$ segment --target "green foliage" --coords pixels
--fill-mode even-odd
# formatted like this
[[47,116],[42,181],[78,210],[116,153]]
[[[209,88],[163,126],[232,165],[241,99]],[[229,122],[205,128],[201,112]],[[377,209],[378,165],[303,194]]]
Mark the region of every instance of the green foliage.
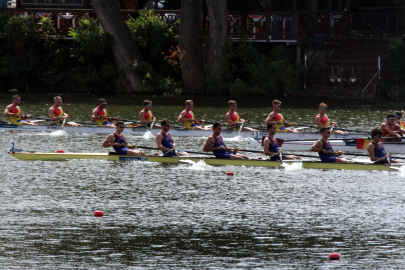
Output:
[[405,63],[402,61],[398,61],[398,59],[403,59],[405,56],[405,42],[401,40],[393,40],[389,47],[389,52],[391,53],[387,56],[386,61],[387,75],[383,76],[383,80],[378,86],[379,91],[377,95],[372,95],[376,98],[381,97],[387,97],[395,99],[404,99],[405,93]]

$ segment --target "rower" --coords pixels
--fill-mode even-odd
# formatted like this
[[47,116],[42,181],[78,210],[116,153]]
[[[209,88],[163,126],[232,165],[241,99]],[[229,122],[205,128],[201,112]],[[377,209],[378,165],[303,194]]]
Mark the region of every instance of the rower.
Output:
[[124,122],[120,121],[119,120],[116,124],[116,130],[113,134],[108,135],[104,142],[103,141],[102,147],[107,148],[112,146],[117,154],[122,155],[126,155],[145,156],[146,154],[138,150],[128,150],[130,149],[128,148],[133,149],[137,148],[135,144],[131,145],[128,144],[123,134],[122,134],[124,130],[125,126]]
[[310,149],[310,151],[319,153],[319,156],[322,162],[327,163],[354,163],[344,158],[338,158],[339,155],[340,157],[343,153],[342,151],[334,152],[333,148],[328,140],[331,134],[330,127],[326,126],[321,129],[322,139],[317,141]]
[[400,126],[401,128],[405,130],[405,121],[402,120],[404,116],[405,112],[403,110],[401,111],[394,111],[395,120],[395,124],[401,125]]
[[232,127],[234,131],[239,131],[240,127],[243,126],[243,127],[242,131],[251,131],[253,132],[258,131],[252,128],[244,126],[245,122],[245,120],[240,118],[237,112],[236,113],[237,106],[237,102],[233,100],[229,100],[228,103],[229,110],[226,114],[225,116],[226,122],[231,129]]
[[396,124],[395,121],[395,115],[393,114],[388,114],[387,117],[387,121],[382,123],[380,127],[380,129],[382,132],[382,137],[392,137],[392,139],[383,139],[388,142],[390,141],[393,142],[397,141],[401,143],[403,134],[405,134],[405,130],[400,127],[400,125]]
[[171,125],[169,120],[165,119],[161,121],[161,128],[162,128],[161,132],[156,135],[156,142],[158,149],[162,151],[163,152],[163,156],[167,157],[171,157],[179,155],[180,156],[190,156],[190,154],[186,152],[182,151],[174,151],[177,147],[169,132]]
[[[266,156],[270,156],[270,161],[275,161],[280,160],[280,153],[282,153],[282,149],[280,148],[278,143],[275,137],[273,136],[275,135],[277,130],[277,124],[273,122],[269,122],[271,123],[267,124],[268,136],[264,139],[263,143],[264,153]],[[292,155],[282,155],[282,159],[285,160],[301,160],[302,158],[298,156]]]
[[347,134],[346,132],[339,130],[336,129],[337,124],[336,122],[332,122],[330,123],[328,116],[324,113],[326,113],[327,105],[323,102],[319,104],[319,113],[315,118],[315,123],[320,131],[324,126],[333,126],[334,128],[332,132],[332,133],[339,134]]
[[249,159],[248,157],[237,153],[238,149],[239,148],[229,149],[227,148],[224,142],[222,137],[220,136],[222,129],[222,124],[220,123],[214,123],[213,126],[213,135],[212,135],[207,139],[203,148],[203,151],[213,151],[213,152],[217,159],[227,159],[238,160],[245,159],[245,160]]
[[181,113],[178,118],[178,122],[183,124],[187,129],[194,130],[211,130],[211,129],[200,125],[205,122],[205,120],[201,120],[201,122],[196,121],[192,111],[193,107],[193,101],[188,99],[185,103],[186,107]]
[[[65,113],[64,112],[61,106],[62,104],[62,99],[60,96],[56,96],[54,99],[54,104],[53,106],[49,108],[49,116],[50,120],[60,126],[62,125],[63,119],[67,119],[68,117],[69,116]],[[66,121],[65,126],[73,126],[80,127],[83,125],[73,122],[67,122]]]
[[139,116],[141,126],[142,125],[146,125],[150,128],[153,122],[153,128],[161,128],[161,126],[159,125],[155,125],[156,119],[153,115],[151,109],[152,105],[152,101],[146,100],[144,100],[143,103],[144,109],[140,111]]
[[107,103],[105,99],[101,99],[100,98],[98,107],[96,107],[93,111],[92,119],[91,120],[92,122],[96,122],[100,127],[114,127],[116,126],[112,123],[114,120],[116,121],[120,120],[116,117],[117,118],[111,118],[108,114],[106,108]]
[[30,119],[32,115],[23,116],[22,112],[21,114],[21,109],[19,105],[21,104],[21,97],[18,95],[16,95],[12,97],[13,102],[9,105],[6,108],[4,112],[4,116],[8,118],[11,123],[15,125],[37,125],[37,124],[30,122],[26,121],[26,119]]
[[273,110],[268,116],[265,122],[266,126],[271,122],[276,122],[277,126],[277,132],[284,132],[301,133],[300,131],[290,128],[292,129],[287,129],[286,127],[296,126],[296,122],[289,123],[284,119],[283,115],[279,113],[279,112],[281,108],[281,102],[277,100],[273,100],[272,104],[273,108]]
[[[387,160],[390,156],[390,154],[385,152],[385,149],[383,145],[382,140],[381,138],[383,133],[380,129],[376,128],[371,131],[371,136],[372,140],[369,144],[367,148],[368,153],[371,161],[375,161],[380,160],[375,164],[385,164]],[[389,161],[392,163],[404,163],[401,161],[393,158]]]

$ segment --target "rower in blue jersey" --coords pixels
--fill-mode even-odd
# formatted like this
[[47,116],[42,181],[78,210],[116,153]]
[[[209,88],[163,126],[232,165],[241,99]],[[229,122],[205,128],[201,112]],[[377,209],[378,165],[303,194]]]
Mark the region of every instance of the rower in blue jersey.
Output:
[[322,162],[329,163],[353,163],[353,161],[350,161],[344,158],[339,158],[343,153],[342,151],[334,152],[334,151],[328,139],[329,138],[331,133],[329,125],[325,127],[321,128],[320,132],[321,130],[322,139],[317,141],[310,149],[310,151],[317,152],[318,152],[320,158]]
[[371,136],[372,140],[369,144],[367,148],[368,153],[371,161],[379,161],[375,163],[378,164],[382,164],[389,163],[388,160],[392,163],[403,163],[403,161],[399,160],[397,160],[393,158],[389,160],[390,154],[385,152],[385,149],[383,145],[382,140],[381,138],[383,133],[380,129],[376,128],[371,131]]
[[248,157],[238,153],[237,154],[238,148],[230,149],[228,149],[220,135],[222,130],[222,124],[220,123],[214,123],[213,126],[213,135],[210,136],[206,141],[203,148],[203,151],[212,151],[216,158],[221,159],[249,159]]
[[174,151],[177,147],[169,132],[171,125],[171,121],[165,119],[161,121],[161,128],[162,128],[161,132],[157,134],[156,139],[157,148],[163,152],[163,156],[168,157],[178,156],[190,156],[190,154],[184,151]]
[[271,122],[267,124],[268,135],[263,141],[264,154],[268,156],[270,156],[270,161],[275,161],[280,160],[280,156],[282,156],[283,161],[284,160],[298,160],[302,159],[298,156],[293,155],[280,155],[281,152],[282,154],[282,149],[280,148],[276,138],[275,139],[275,135],[277,130],[277,125],[275,122]]
[[136,148],[136,144],[130,145],[129,145],[124,136],[122,133],[123,133],[125,126],[124,122],[120,121],[119,120],[116,124],[116,131],[113,133],[107,136],[105,140],[102,145],[105,149],[112,146],[117,154],[122,155],[128,155],[145,156],[145,153],[142,152],[138,150],[132,150]]

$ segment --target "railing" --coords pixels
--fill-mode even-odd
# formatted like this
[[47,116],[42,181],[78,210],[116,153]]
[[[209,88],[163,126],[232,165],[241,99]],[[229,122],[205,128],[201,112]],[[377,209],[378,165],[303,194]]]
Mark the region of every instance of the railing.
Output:
[[364,37],[374,37],[378,38],[395,37],[403,37],[405,34],[405,15],[401,14],[397,12],[397,13],[386,14],[366,13],[356,13],[351,15],[350,34],[351,36]]
[[311,81],[312,84],[324,89],[339,88],[355,88],[361,90],[373,77],[379,69],[379,60],[371,61],[344,61],[320,59],[309,60],[307,64],[316,63],[316,65],[311,66],[316,66],[320,65],[321,67],[319,74],[313,75],[314,73],[309,64],[308,66],[308,74],[312,74]]

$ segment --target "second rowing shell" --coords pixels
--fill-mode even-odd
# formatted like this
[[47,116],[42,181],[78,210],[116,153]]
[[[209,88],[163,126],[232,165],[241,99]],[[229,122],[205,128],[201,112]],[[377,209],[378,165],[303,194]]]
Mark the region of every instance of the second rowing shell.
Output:
[[[0,124],[0,130],[7,131],[41,132],[54,132],[62,129],[60,126],[42,125],[32,126],[34,125],[24,125]],[[88,126],[78,127],[64,126],[62,130],[68,133],[77,133],[100,134],[108,134],[113,133],[116,129],[109,127]],[[173,136],[182,137],[208,137],[213,134],[211,130],[192,130],[171,128],[169,133]],[[223,130],[220,135],[225,138],[231,138],[239,136],[253,138],[261,138],[268,135],[268,133],[264,131],[243,131],[241,132],[229,130]],[[303,133],[277,133],[277,138],[286,139],[299,139],[316,140],[321,138],[320,132],[305,132]],[[160,131],[160,129],[151,129],[140,127],[126,127],[124,133],[124,134],[139,135],[144,135],[146,132],[151,131],[153,135],[157,135]],[[331,134],[331,138],[345,138],[343,139],[360,138],[365,136],[368,134]]]
[[[331,140],[330,142],[335,152],[336,151],[341,151],[349,153],[363,153],[367,151],[367,149],[357,149],[357,140]],[[281,147],[283,151],[287,152],[288,151],[309,151],[310,147],[317,141],[284,141]],[[393,154],[405,154],[405,142],[385,142],[384,144],[385,152]],[[250,138],[250,144],[258,148],[263,149],[261,140],[254,139]]]

